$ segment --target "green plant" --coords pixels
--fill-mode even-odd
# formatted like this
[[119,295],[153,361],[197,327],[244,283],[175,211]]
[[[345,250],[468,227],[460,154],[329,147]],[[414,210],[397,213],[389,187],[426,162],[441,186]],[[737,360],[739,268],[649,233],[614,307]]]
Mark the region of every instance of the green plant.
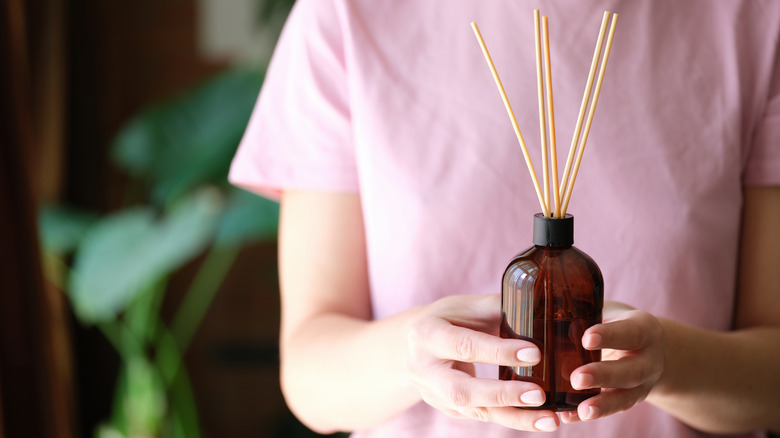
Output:
[[[278,204],[229,186],[225,180],[229,164],[248,119],[264,75],[257,69],[236,69],[220,75],[175,100],[147,108],[125,126],[112,146],[112,159],[128,176],[125,208],[105,214],[81,211],[69,206],[44,206],[40,211],[40,226],[48,277],[65,291],[80,322],[97,326],[120,354],[121,364],[112,417],[95,432],[102,437],[200,436],[194,399],[182,358],[214,295],[241,247],[252,242],[275,240],[278,223]],[[198,271],[170,322],[159,316],[168,278],[178,269],[203,254]]]

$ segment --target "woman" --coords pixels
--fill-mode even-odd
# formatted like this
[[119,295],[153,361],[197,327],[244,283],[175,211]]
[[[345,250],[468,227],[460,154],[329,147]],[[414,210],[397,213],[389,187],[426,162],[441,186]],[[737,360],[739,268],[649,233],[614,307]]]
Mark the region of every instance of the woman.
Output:
[[[231,181],[258,193],[281,199],[280,249],[282,386],[289,406],[306,425],[322,433],[348,429],[360,437],[422,437],[523,436],[522,431],[555,431],[560,436],[759,436],[764,429],[780,429],[780,236],[780,108],[780,3],[769,1],[720,2],[694,1],[618,2],[299,0],[280,40],[261,95],[231,170]],[[468,23],[479,22],[534,157],[537,117],[532,9],[549,16],[558,138],[571,138],[602,12],[610,9],[621,16],[587,151],[569,209],[576,219],[575,244],[596,259],[605,277],[605,323],[591,327],[582,338],[585,348],[603,350],[605,360],[578,368],[570,375],[575,388],[602,388],[601,394],[581,403],[575,413],[515,409],[542,404],[544,396],[533,383],[497,381],[495,365],[531,366],[541,357],[533,343],[498,338],[500,276],[510,257],[530,244],[531,216],[539,209],[517,142]]]

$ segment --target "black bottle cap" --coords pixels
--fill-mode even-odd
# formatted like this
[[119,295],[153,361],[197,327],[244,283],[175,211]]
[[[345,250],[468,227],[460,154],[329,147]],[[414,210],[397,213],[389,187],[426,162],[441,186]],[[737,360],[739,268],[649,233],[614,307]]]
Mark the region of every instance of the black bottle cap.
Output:
[[538,213],[534,215],[533,232],[533,243],[538,246],[559,247],[564,247],[573,245],[574,221],[572,214],[566,214],[564,218],[560,218],[544,217],[543,213]]

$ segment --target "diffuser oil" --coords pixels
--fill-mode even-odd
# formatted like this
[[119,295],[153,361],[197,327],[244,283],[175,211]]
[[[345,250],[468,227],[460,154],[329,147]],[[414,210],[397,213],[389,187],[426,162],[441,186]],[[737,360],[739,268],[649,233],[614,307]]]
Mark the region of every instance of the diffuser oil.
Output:
[[545,393],[546,401],[542,406],[534,408],[558,411],[575,410],[580,402],[599,393],[599,389],[574,390],[569,377],[575,369],[590,362],[601,361],[601,352],[583,349],[581,340],[586,329],[602,321],[603,293],[603,277],[596,263],[587,255],[573,246],[573,217],[567,214],[565,218],[547,218],[540,214],[534,216],[534,245],[514,258],[505,270],[502,282],[502,319],[500,337],[526,340],[535,344],[541,352],[541,361],[533,367],[499,367],[499,375],[502,380],[521,380],[539,384]]

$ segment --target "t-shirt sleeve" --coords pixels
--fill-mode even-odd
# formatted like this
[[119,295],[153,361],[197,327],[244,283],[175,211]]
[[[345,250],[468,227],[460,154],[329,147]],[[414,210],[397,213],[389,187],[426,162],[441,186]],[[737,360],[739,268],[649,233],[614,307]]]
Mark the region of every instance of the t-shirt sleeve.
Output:
[[354,192],[358,190],[354,150],[352,140],[344,47],[338,11],[330,0],[299,0],[295,4],[274,52],[260,95],[231,166],[229,180],[233,184],[267,197],[277,198],[282,190],[291,189]]
[[743,175],[743,184],[747,186],[759,186],[780,185],[780,42],[778,42],[774,61],[774,65],[771,75],[768,97],[764,112],[756,128],[746,159]]

